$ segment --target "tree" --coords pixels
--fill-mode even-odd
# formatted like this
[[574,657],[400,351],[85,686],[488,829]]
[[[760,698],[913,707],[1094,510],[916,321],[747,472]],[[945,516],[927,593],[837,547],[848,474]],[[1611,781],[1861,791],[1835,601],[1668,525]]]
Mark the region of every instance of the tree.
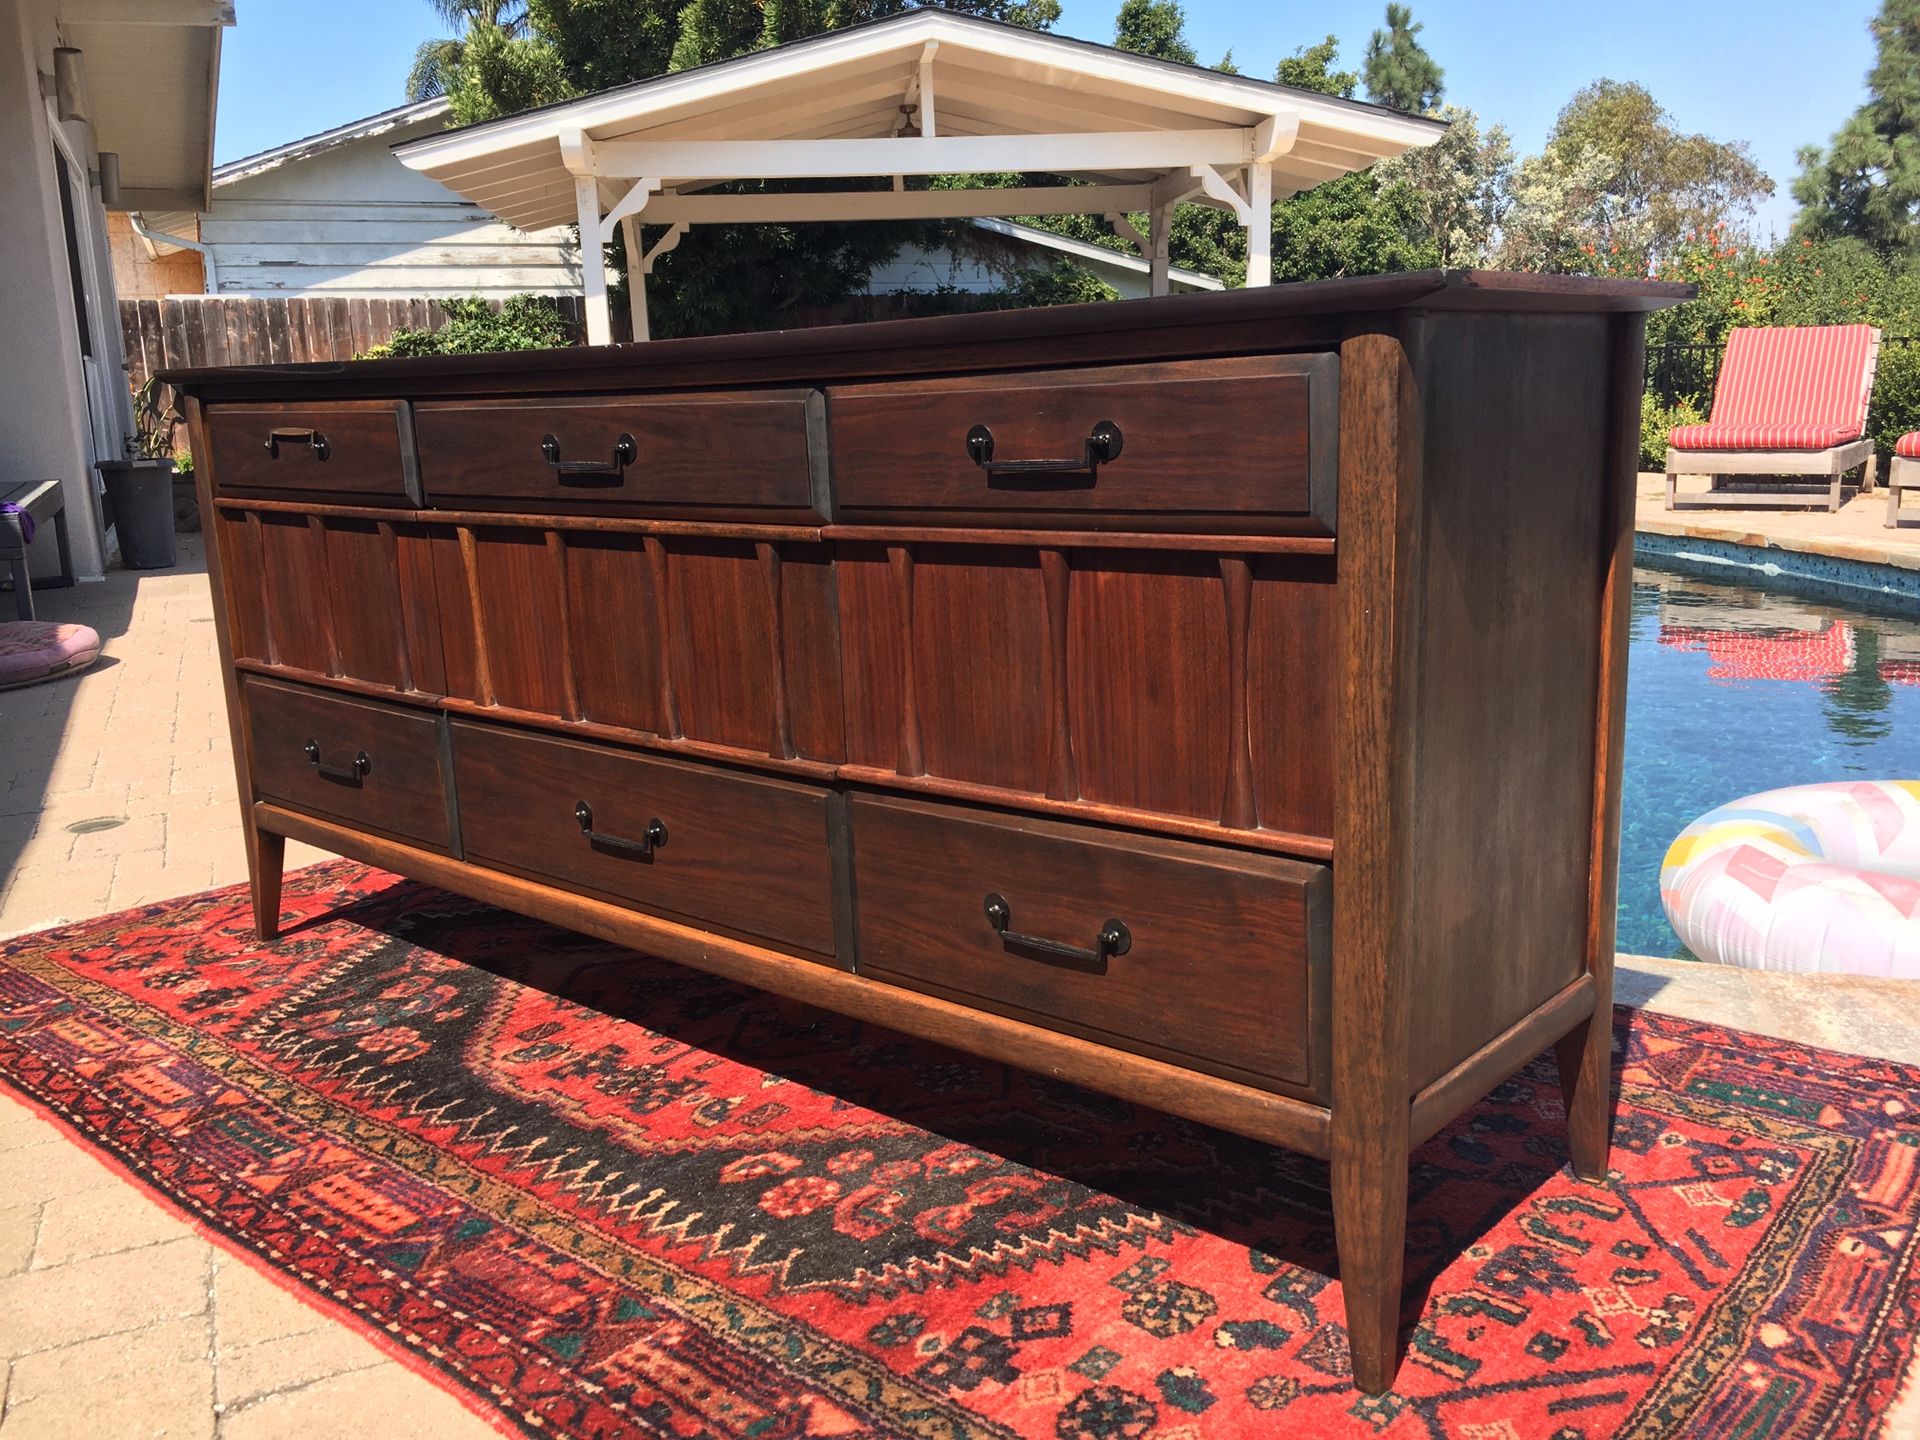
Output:
[[1705,135],[1682,133],[1643,85],[1601,79],[1579,91],[1560,113],[1541,154],[1523,161],[1515,180],[1502,253],[1503,262],[1515,268],[1645,275],[1692,236],[1720,227],[1738,227],[1774,188],[1742,142],[1718,142]]
[[1437,107],[1442,93],[1443,71],[1416,38],[1424,25],[1412,22],[1409,6],[1390,2],[1385,8],[1386,29],[1373,31],[1367,46],[1363,63],[1363,74],[1369,100],[1400,110],[1423,114]]
[[1198,64],[1197,52],[1184,35],[1184,10],[1177,0],[1123,0],[1116,19],[1115,46],[1120,49],[1190,65]]
[[[908,8],[907,0],[615,0],[524,0],[524,22],[512,0],[429,0],[447,14],[464,16],[467,27],[443,83],[457,123],[470,123],[747,52]],[[795,226],[698,226],[657,266],[650,291],[652,331],[663,336],[778,326],[798,307],[830,304],[845,298],[909,239],[937,241],[941,227],[925,224],[821,223]],[[1043,28],[1058,18],[1058,0],[951,0],[945,8]],[[722,189],[746,194],[770,188],[760,182],[735,182]],[[609,247],[610,269],[624,269],[624,250]],[[616,302],[625,287],[624,278],[614,285]]]
[[1853,237],[1882,250],[1913,249],[1920,243],[1920,0],[1886,0],[1870,28],[1877,45],[1876,61],[1868,75],[1869,100],[1837,131],[1827,151],[1808,146],[1799,153],[1801,172],[1792,189],[1800,207],[1794,232],[1804,238]]
[[1449,127],[1433,145],[1415,148],[1372,167],[1376,182],[1382,186],[1404,185],[1410,192],[1411,209],[1418,232],[1432,243],[1438,264],[1445,266],[1479,266],[1491,263],[1497,238],[1512,201],[1515,156],[1506,128],[1496,124],[1481,132],[1479,117],[1471,110],[1446,105],[1437,114]]
[[406,98],[415,102],[447,94],[466,55],[467,37],[477,30],[508,37],[522,33],[526,24],[526,0],[428,0],[435,10],[447,24],[462,33],[421,42],[405,82]]
[[1276,83],[1344,98],[1352,98],[1361,78],[1354,72],[1336,71],[1332,68],[1337,61],[1338,41],[1336,35],[1328,34],[1320,44],[1304,46],[1279,62],[1275,77]]

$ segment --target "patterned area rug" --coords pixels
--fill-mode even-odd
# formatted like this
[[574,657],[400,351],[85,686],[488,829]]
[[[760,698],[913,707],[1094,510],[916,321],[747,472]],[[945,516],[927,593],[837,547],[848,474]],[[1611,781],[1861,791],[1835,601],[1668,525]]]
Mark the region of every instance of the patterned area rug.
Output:
[[796,1029],[764,995],[341,862],[290,878],[288,937],[261,947],[236,890],[175,902],[0,944],[0,1077],[212,1231],[373,1332],[510,1428],[569,1437],[1055,1437],[1059,1440],[1170,1440],[1267,1435],[1596,1440],[1614,1436],[1837,1437],[1881,1434],[1915,1340],[1920,1205],[1920,1071],[1652,1015],[1623,1016],[1614,1175],[1597,1187],[1571,1178],[1551,1066],[1538,1062],[1418,1152],[1413,1161],[1406,1361],[1395,1393],[1371,1400],[1352,1391],[1323,1165],[844,1019]]

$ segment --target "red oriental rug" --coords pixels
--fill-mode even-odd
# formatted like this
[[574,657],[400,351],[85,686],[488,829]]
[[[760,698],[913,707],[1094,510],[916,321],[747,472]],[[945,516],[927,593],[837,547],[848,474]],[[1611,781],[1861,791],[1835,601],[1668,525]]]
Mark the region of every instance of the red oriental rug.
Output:
[[1915,1343],[1920,1205],[1920,1070],[1651,1015],[1622,1016],[1615,1171],[1604,1186],[1580,1183],[1565,1169],[1560,1099],[1548,1065],[1535,1064],[1417,1153],[1412,1174],[1406,1362],[1394,1393],[1370,1400],[1351,1390],[1323,1164],[844,1019],[793,1028],[766,996],[343,862],[289,878],[287,938],[258,945],[239,890],[169,903],[0,944],[0,1078],[220,1238],[387,1342],[508,1428],[571,1437],[1052,1437],[1056,1440],[1182,1440],[1263,1435],[1605,1440],[1609,1437],[1851,1437],[1885,1433]]

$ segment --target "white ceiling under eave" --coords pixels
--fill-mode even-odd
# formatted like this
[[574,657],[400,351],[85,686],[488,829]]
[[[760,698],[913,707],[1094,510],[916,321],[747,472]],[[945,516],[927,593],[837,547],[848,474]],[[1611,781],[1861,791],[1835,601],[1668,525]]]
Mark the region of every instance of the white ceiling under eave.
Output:
[[61,40],[81,52],[95,149],[119,155],[121,194],[118,209],[157,211],[199,211],[208,205],[222,29],[235,22],[231,0],[63,0],[59,11]]
[[[1034,171],[1053,168],[1029,162],[1046,153],[1095,155],[1098,148],[1063,137],[1117,137],[1099,161],[1053,172],[1102,185],[1142,186],[1187,175],[1182,136],[1200,145],[1190,159],[1207,159],[1230,175],[1241,156],[1228,141],[1279,119],[1290,140],[1271,160],[1274,193],[1293,193],[1437,139],[1445,126],[1398,112],[924,7],[812,39],[399,145],[400,160],[523,230],[575,221],[581,143],[607,160],[589,167],[609,203],[626,193],[620,175],[656,175],[663,187],[647,218],[705,220],[715,201],[693,202],[693,193],[719,180],[766,177],[782,172],[755,168],[740,141],[892,141],[898,160],[875,158],[871,175],[953,173],[969,167],[944,163],[962,153],[981,170]],[[981,147],[917,145],[916,130],[928,119],[942,141],[984,140]],[[633,168],[657,159],[662,166],[734,161],[719,170]],[[931,115],[921,114],[916,87],[924,75],[932,84]],[[857,173],[844,167],[810,177]]]

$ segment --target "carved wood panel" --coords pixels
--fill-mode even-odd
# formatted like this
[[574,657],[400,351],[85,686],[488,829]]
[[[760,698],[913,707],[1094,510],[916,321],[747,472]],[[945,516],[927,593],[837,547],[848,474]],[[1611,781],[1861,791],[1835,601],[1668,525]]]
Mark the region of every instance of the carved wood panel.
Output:
[[1026,797],[1141,816],[1179,817],[1186,825],[1326,838],[1332,826],[1330,654],[1334,584],[1332,561],[1319,557],[905,542],[885,546],[841,544],[837,561],[848,763],[948,793]]

